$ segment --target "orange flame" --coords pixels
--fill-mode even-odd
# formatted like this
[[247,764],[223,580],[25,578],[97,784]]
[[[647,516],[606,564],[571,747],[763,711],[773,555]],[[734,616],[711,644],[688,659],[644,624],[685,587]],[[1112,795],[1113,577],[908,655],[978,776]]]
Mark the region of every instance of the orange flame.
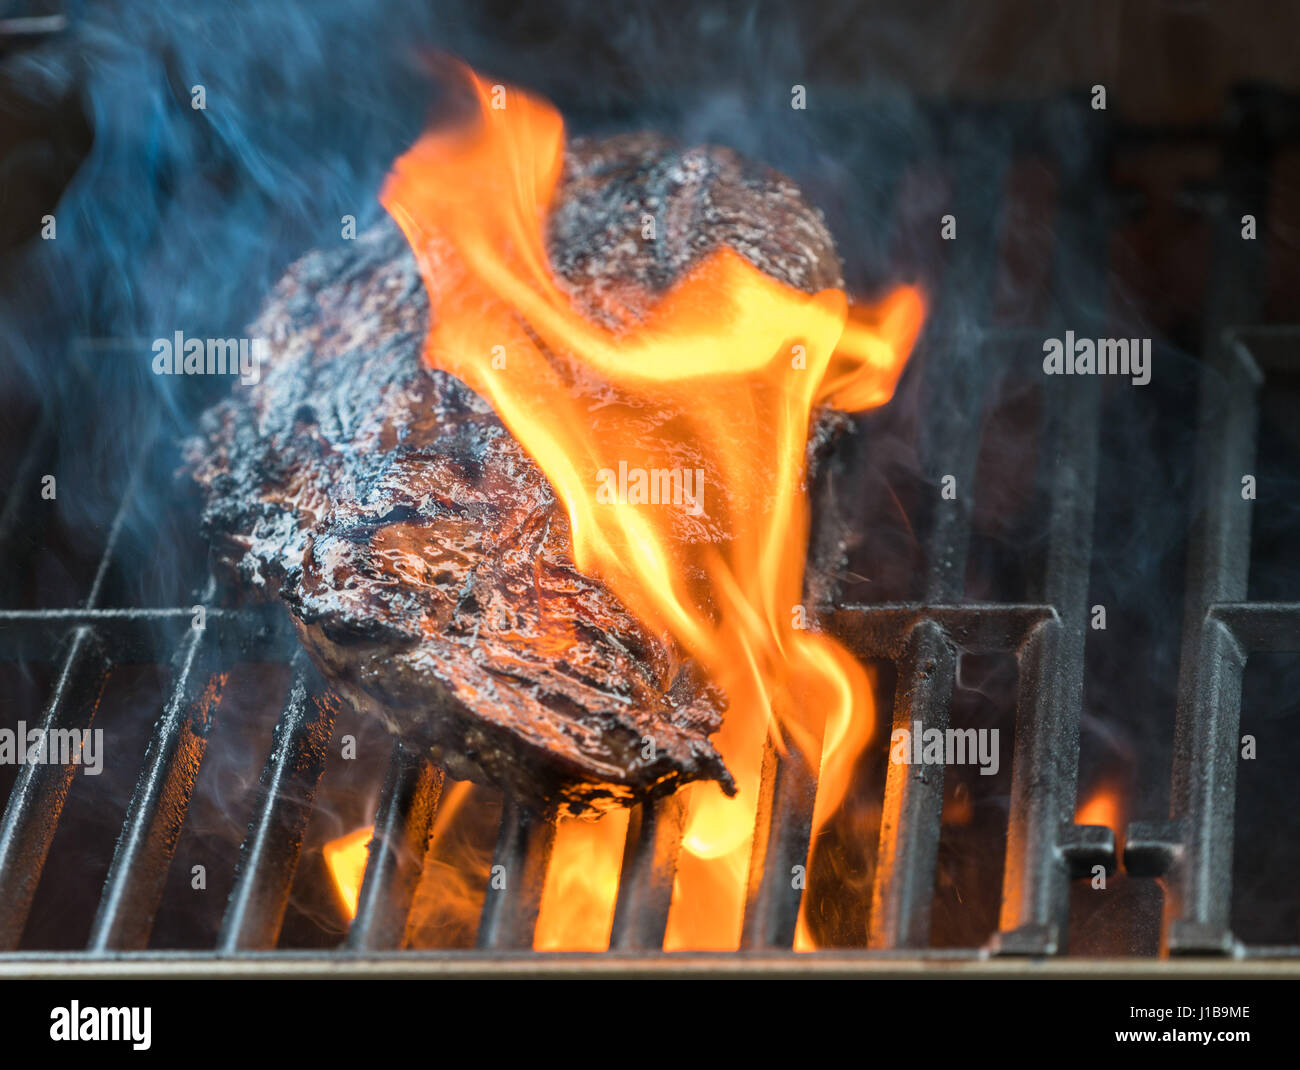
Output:
[[367,862],[369,845],[373,835],[373,826],[364,826],[325,844],[322,850],[325,862],[349,919],[355,917],[361,887]]
[[623,809],[605,814],[596,822],[574,819],[561,820],[557,826],[550,867],[546,876],[533,943],[534,950],[603,950],[608,947],[629,819],[628,811]]
[[[504,94],[470,74],[480,107],[473,121],[426,133],[396,164],[380,197],[415,251],[435,312],[425,351],[427,363],[455,375],[484,397],[545,473],[568,513],[576,565],[602,580],[648,627],[672,637],[726,693],[729,709],[714,740],[740,791],[729,800],[715,784],[694,784],[665,947],[734,948],[738,944],[763,747],[769,732],[781,748],[793,741],[820,771],[814,828],[833,811],[845,792],[853,759],[870,737],[874,721],[870,688],[863,667],[835,641],[807,628],[801,602],[809,525],[803,467],[811,414],[818,405],[862,410],[890,399],[923,320],[923,300],[916,289],[900,287],[874,309],[852,308],[842,290],[829,289],[810,296],[769,277],[732,250],[722,247],[700,262],[638,317],[624,309],[619,329],[608,329],[586,316],[549,269],[543,228],[563,166],[564,123],[549,103],[512,88]],[[608,816],[586,833],[565,826],[557,838],[548,886],[566,889],[568,923],[553,922],[544,899],[541,941],[549,947],[591,946],[597,914],[607,939],[606,905],[623,845]],[[632,482],[666,472],[695,489],[669,507],[631,489]]]
[[[374,833],[374,825],[366,825],[326,843],[322,849],[323,857],[349,920],[355,918],[371,841]],[[458,781],[442,797],[430,832],[426,854],[432,854],[443,835],[454,820],[473,787],[469,781]]]
[[1079,805],[1075,817],[1075,824],[1110,827],[1118,837],[1122,834],[1125,824],[1124,820],[1125,800],[1120,790],[1113,785],[1103,784],[1083,803]]

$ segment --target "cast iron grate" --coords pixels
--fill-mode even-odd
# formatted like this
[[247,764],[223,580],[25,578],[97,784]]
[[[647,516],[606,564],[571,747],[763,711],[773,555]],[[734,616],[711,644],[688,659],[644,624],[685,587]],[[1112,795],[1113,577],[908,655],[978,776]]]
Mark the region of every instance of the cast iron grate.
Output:
[[[929,958],[1052,955],[1065,951],[1070,879],[1117,863],[1112,830],[1074,824],[1101,398],[1097,378],[1044,380],[1044,427],[1038,462],[1049,502],[1041,601],[1007,604],[963,599],[972,518],[964,499],[937,509],[927,538],[924,598],[910,603],[842,605],[824,622],[861,657],[892,661],[897,671],[894,725],[947,728],[960,652],[1013,654],[1020,674],[999,930],[987,946],[956,952],[931,948],[931,915],[944,795],[942,771],[891,765],[887,771],[867,948],[857,956]],[[1300,947],[1243,949],[1228,929],[1236,756],[1242,668],[1252,650],[1300,650],[1300,604],[1245,602],[1251,519],[1238,482],[1253,460],[1260,371],[1297,332],[1256,326],[1261,291],[1257,244],[1230,239],[1241,214],[1265,212],[1267,154],[1300,131],[1278,122],[1275,96],[1244,91],[1235,123],[1209,135],[1226,141],[1215,303],[1208,314],[1196,484],[1203,489],[1189,558],[1170,821],[1131,825],[1123,858],[1130,876],[1163,876],[1168,888],[1163,943],[1170,952],[1299,955]],[[173,652],[169,688],[126,813],[84,954],[93,957],[146,949],[221,697],[224,667],[254,650],[290,660],[293,679],[275,730],[215,949],[222,956],[275,949],[336,718],[336,705],[277,611],[219,608],[209,582],[203,627],[194,627],[193,608],[105,608],[104,580],[113,565],[129,495],[109,533],[89,594],[79,609],[0,610],[0,651],[7,660],[49,662],[57,666],[41,727],[89,728],[112,665],[154,659],[161,638]],[[444,780],[442,771],[398,743],[393,747],[355,918],[340,954],[401,950]],[[766,754],[742,937],[743,951],[780,954],[792,949],[801,896],[788,874],[807,859],[816,781],[797,755]],[[1114,213],[1105,176],[1117,141],[1155,137],[1157,132],[1112,126],[1108,137],[1074,140],[1066,153],[1054,125],[1077,114],[1068,108],[988,136],[1032,139],[1054,151],[1069,212],[1061,222],[1075,308],[1104,308],[1106,235]],[[0,821],[0,953],[17,951],[75,769],[71,766],[23,765]],[[644,957],[662,948],[685,813],[673,797],[632,812],[609,945],[612,952]],[[958,330],[939,300],[925,342],[925,371],[951,399],[923,457],[927,475],[972,485],[981,435],[981,389],[960,377],[975,361],[944,361],[945,347],[999,348],[1053,331]],[[506,800],[494,860],[513,875],[505,889],[486,891],[475,953],[529,952],[554,835],[553,823]],[[950,285],[987,310],[997,244],[996,221],[980,210],[985,192],[999,183],[1010,151],[969,152],[954,144],[956,213],[971,229],[954,250]],[[17,490],[35,471],[39,444],[29,449],[0,522],[0,550],[11,544],[18,521]]]

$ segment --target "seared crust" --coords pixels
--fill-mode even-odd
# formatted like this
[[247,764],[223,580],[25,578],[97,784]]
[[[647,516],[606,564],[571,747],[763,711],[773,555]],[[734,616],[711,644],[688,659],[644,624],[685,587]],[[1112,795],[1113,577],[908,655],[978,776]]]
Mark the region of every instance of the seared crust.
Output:
[[[731,778],[708,737],[720,725],[723,698],[696,675],[671,642],[644,629],[602,585],[574,568],[567,517],[544,476],[482,400],[453,377],[427,368],[421,358],[430,305],[413,256],[398,227],[387,220],[335,250],[313,252],[294,265],[270,297],[251,333],[271,342],[263,379],[210,410],[185,450],[188,469],[205,491],[203,523],[219,567],[241,586],[286,604],[304,647],[339,693],[407,739],[425,745],[452,776],[496,783],[530,804],[573,814],[653,797],[694,779],[715,779],[732,791]],[[636,136],[573,144],[549,234],[553,267],[594,317],[628,313],[718,244],[729,244],[765,271],[808,292],[839,284],[839,265],[819,214],[804,204],[789,181],[721,149],[680,150],[655,136]],[[656,240],[641,240],[644,214],[657,217]]]

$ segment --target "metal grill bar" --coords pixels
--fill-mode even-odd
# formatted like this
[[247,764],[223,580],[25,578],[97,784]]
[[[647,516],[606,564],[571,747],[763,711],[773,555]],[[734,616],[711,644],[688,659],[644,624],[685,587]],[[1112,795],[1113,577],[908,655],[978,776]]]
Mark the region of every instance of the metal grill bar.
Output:
[[[928,947],[930,940],[931,905],[935,882],[944,788],[941,767],[913,766],[890,763],[887,773],[869,929],[869,947],[876,949]],[[894,706],[893,728],[914,730],[947,729],[956,671],[956,652],[940,626],[932,620],[921,620],[914,627],[901,660]]]
[[1255,451],[1257,368],[1238,359],[1235,352],[1227,358],[1227,400],[1207,396],[1225,387],[1206,383],[1205,436],[1197,471],[1211,497],[1206,510],[1195,526],[1189,557],[1189,584],[1174,748],[1172,814],[1184,836],[1177,876],[1171,883],[1165,939],[1170,952],[1230,951],[1231,869],[1241,683],[1246,654],[1226,628],[1207,613],[1212,603],[1245,599],[1250,547],[1250,505],[1239,496],[1241,473],[1251,470]]
[[1066,411],[1050,450],[1054,491],[1046,584],[1046,596],[1061,617],[1034,630],[1020,656],[1021,687],[1018,702],[1012,787],[998,950],[1010,953],[1054,954],[1063,948],[1067,918],[1069,868],[1062,853],[1063,837],[1073,829],[1076,786],[1094,500],[1096,487],[1099,384],[1087,379],[1075,388],[1068,403],[1062,396],[1057,403]]
[[[1065,948],[1072,857],[1082,836],[1091,849],[1105,856],[1108,871],[1114,868],[1113,832],[1101,828],[1080,834],[1073,824],[1077,785],[1079,740],[1099,446],[1100,382],[1096,376],[1056,377],[1046,380],[1047,429],[1040,450],[1040,467],[1050,489],[1046,569],[1043,579],[1044,601],[1055,607],[1058,617],[1033,630],[1019,655],[1020,678],[999,931],[992,946],[1001,953],[1056,954]],[[1058,241],[1053,276],[1084,319],[1077,325],[1087,337],[1104,333],[1098,310],[1104,308],[1110,206],[1102,193],[1111,144],[1085,131],[1090,124],[1087,106],[1077,102],[1060,117],[1064,138],[1079,134],[1072,165],[1064,171],[1061,204],[1069,207],[1060,222],[1064,240]]]
[[1219,615],[1218,604],[1237,603],[1225,612],[1248,625],[1272,617],[1275,626],[1263,629],[1271,650],[1287,629],[1276,626],[1280,606],[1260,607],[1263,619],[1241,604],[1246,597],[1250,556],[1251,505],[1240,494],[1242,476],[1252,470],[1256,453],[1257,397],[1264,375],[1250,343],[1230,325],[1254,321],[1261,305],[1263,266],[1258,242],[1241,240],[1241,216],[1252,214],[1261,228],[1269,199],[1269,168],[1278,135],[1296,135],[1293,116],[1287,130],[1278,129],[1274,95],[1252,88],[1235,94],[1233,134],[1225,145],[1226,185],[1215,225],[1211,298],[1206,317],[1206,360],[1202,374],[1196,465],[1197,492],[1189,550],[1171,786],[1170,819],[1162,822],[1134,822],[1125,863],[1137,875],[1167,877],[1163,941],[1167,953],[1230,954],[1238,949],[1230,928],[1237,754],[1242,676],[1249,649]]
[[1300,650],[1300,602],[1284,603],[1218,603],[1209,607],[1208,616],[1229,629],[1237,641],[1247,653],[1264,652],[1294,652]]
[[927,620],[935,622],[955,645],[964,651],[980,654],[1006,653],[1017,650],[1031,630],[1056,617],[1056,610],[1048,605],[1005,603],[967,603],[960,605],[939,605],[924,607],[911,604],[849,604],[831,614],[829,620],[832,632],[846,641],[860,657],[899,660],[904,656],[909,639],[918,625]]
[[1164,940],[1169,953],[1235,953],[1240,950],[1230,930],[1232,850],[1242,675],[1250,652],[1300,650],[1300,603],[1245,603],[1250,549],[1250,502],[1240,497],[1241,476],[1254,466],[1258,393],[1264,374],[1243,337],[1234,332],[1223,335],[1218,362],[1205,370],[1198,463],[1204,494],[1189,553],[1189,590],[1185,622],[1169,821],[1132,823],[1125,865],[1137,875],[1168,877]]
[[[13,597],[19,589],[19,582],[28,576],[27,564],[32,548],[37,542],[37,533],[45,524],[45,511],[24,515],[23,506],[36,482],[35,475],[41,458],[49,455],[50,429],[43,426],[32,432],[32,443],[24,453],[12,478],[4,506],[0,513],[0,546],[5,548],[6,568],[0,576],[0,591],[5,601],[18,600]],[[26,538],[19,537],[20,525],[25,530]]]
[[796,880],[795,866],[803,867],[807,860],[812,817],[817,789],[816,774],[795,746],[779,754],[770,739],[764,751],[740,946],[744,950],[787,949],[793,946],[804,881]]
[[667,925],[677,861],[685,825],[686,807],[684,796],[675,795],[635,807],[630,816],[610,941],[611,950],[634,951],[656,951],[662,948]]
[[[927,388],[933,396],[928,405],[939,417],[924,428],[927,480],[936,487],[945,476],[953,476],[959,492],[953,499],[940,501],[925,545],[926,571],[924,602],[944,604],[963,598],[971,525],[971,513],[987,377],[983,358],[988,355],[982,333],[989,330],[1003,202],[999,197],[997,212],[984,211],[982,202],[990,189],[1002,189],[1007,173],[1006,133],[995,134],[990,145],[986,131],[964,126],[959,129],[959,143],[953,147],[957,171],[953,211],[967,229],[953,250],[951,291],[961,295],[961,301],[938,313],[943,318],[927,327],[926,337],[936,340],[937,359],[928,362]],[[966,351],[974,346],[976,360]],[[977,146],[968,142],[977,138],[982,142]]]
[[[17,948],[77,765],[42,762],[23,764],[0,822],[0,951]],[[63,644],[57,680],[40,725],[43,740],[50,741],[56,732],[90,729],[112,665],[97,632],[85,624],[64,630],[45,651]],[[126,512],[131,506],[139,466],[138,458],[125,492],[112,521],[92,584],[84,602],[84,610],[95,610],[107,574],[116,555]]]
[[[17,948],[76,767],[72,764],[29,763],[22,766],[0,823],[0,951]],[[47,741],[53,732],[69,729],[87,730],[91,727],[109,671],[109,663],[94,633],[85,627],[76,629],[69,639],[57,682],[39,725]]]
[[203,757],[226,674],[218,672],[215,652],[204,640],[203,629],[192,629],[179,650],[172,689],[146,752],[144,768],[134,790],[105,883],[88,946],[93,951],[146,948]]
[[[1006,153],[959,145],[955,154],[960,163],[954,212],[971,226],[971,240],[958,243],[952,268],[957,291],[968,297],[967,304],[929,331],[956,359],[939,360],[926,385],[939,396],[930,405],[942,418],[926,429],[927,476],[933,487],[949,476],[960,491],[952,500],[940,500],[926,546],[925,602],[942,604],[963,598],[971,529],[971,511],[986,379],[978,361],[960,359],[957,348],[965,341],[956,327],[957,314],[985,325],[990,317],[994,260],[1001,215],[981,211],[978,199],[1005,182]],[[943,766],[910,766],[891,762],[887,768],[867,942],[872,949],[928,947],[944,793]],[[940,625],[931,619],[919,619],[908,635],[899,659],[892,728],[925,731],[947,729],[956,674],[956,653]]]
[[347,945],[352,950],[398,949],[403,946],[414,895],[420,879],[446,776],[424,755],[407,750],[399,740],[394,749],[379,806],[358,901],[357,912],[349,930]]
[[[193,608],[82,609],[0,610],[0,659],[11,661],[43,661],[59,647],[69,632],[82,627],[93,629],[113,663],[155,663],[159,644],[174,649],[183,644],[192,628]],[[206,610],[205,640],[215,644],[224,657],[249,656],[253,661],[265,658],[267,648],[283,649],[293,633],[282,612],[266,607],[233,610],[211,607]]]
[[315,794],[325,764],[327,747],[334,728],[337,699],[328,691],[304,653],[294,657],[294,675],[287,704],[276,725],[272,748],[262,774],[258,805],[243,844],[235,881],[218,938],[219,951],[274,948],[280,931]]
[[480,950],[531,949],[555,833],[555,821],[508,799],[502,813],[499,836],[480,920],[477,945]]

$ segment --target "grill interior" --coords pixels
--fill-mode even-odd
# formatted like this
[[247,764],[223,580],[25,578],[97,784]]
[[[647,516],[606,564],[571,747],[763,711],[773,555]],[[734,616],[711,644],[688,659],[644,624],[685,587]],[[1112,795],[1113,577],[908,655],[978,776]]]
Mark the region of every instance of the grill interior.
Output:
[[[1300,652],[1300,603],[1286,601],[1286,527],[1269,520],[1252,555],[1252,503],[1241,496],[1242,475],[1287,468],[1300,444],[1283,438],[1268,463],[1257,451],[1269,399],[1285,398],[1298,329],[1268,308],[1267,241],[1242,240],[1242,216],[1291,211],[1288,152],[1300,136],[1300,102],[1278,91],[1241,87],[1222,126],[1157,128],[1115,122],[1076,95],[1028,106],[946,106],[928,120],[934,139],[891,158],[892,177],[873,185],[895,227],[878,246],[911,250],[943,206],[958,220],[958,241],[912,257],[931,285],[933,317],[896,406],[871,418],[817,489],[820,514],[851,514],[863,537],[826,627],[879,668],[881,729],[860,789],[868,819],[835,824],[858,863],[817,848],[805,892],[789,876],[808,861],[816,775],[794,756],[766,755],[741,949],[775,968],[790,955],[803,896],[826,956],[832,962],[998,960],[1047,955],[1189,955],[1279,959],[1300,955],[1300,927],[1291,905],[1257,886],[1265,843],[1236,822],[1244,670],[1250,654]],[[31,422],[6,444],[11,486],[0,521],[5,584],[0,643],[12,697],[5,717],[57,729],[106,725],[109,768],[102,787],[67,765],[0,766],[0,962],[62,964],[171,950],[201,962],[271,951],[288,960],[482,963],[499,970],[542,959],[530,950],[555,829],[548,819],[502,799],[493,860],[510,876],[504,888],[486,886],[476,932],[430,946],[411,920],[446,779],[427,759],[390,742],[331,698],[276,609],[237,606],[207,578],[192,502],[171,489],[172,445],[153,441],[138,453],[128,480],[102,478],[69,429]],[[1043,376],[1040,345],[1046,336],[1131,334],[1112,329],[1115,235],[1150,207],[1124,178],[1127,163],[1199,151],[1218,161],[1211,181],[1180,193],[1209,237],[1202,321],[1187,337],[1155,328],[1154,411],[1182,413],[1181,427],[1136,471],[1116,467],[1137,440],[1124,431],[1144,390],[1090,376]],[[615,961],[659,962],[684,816],[673,798],[633,812],[609,939]],[[1015,740],[994,783],[884,762],[890,706],[895,727],[944,727],[983,715]],[[1131,742],[1122,855],[1111,828],[1074,823],[1081,779],[1081,712],[1091,704]],[[318,845],[372,818],[376,832],[351,926],[332,907]],[[1118,517],[1139,528],[1177,499],[1169,552],[1143,572],[1151,587],[1120,590],[1130,577],[1109,568]],[[1030,185],[1046,174],[1050,246],[1031,256],[1005,237],[1035,233],[1023,182],[1026,159]],[[138,339],[79,339],[69,363],[140,359]],[[124,485],[107,525],[78,526],[75,494]],[[1014,291],[1039,297],[1008,312],[1000,284],[1026,271],[1025,260],[1051,267]],[[205,775],[226,823],[224,836],[194,825]],[[1123,639],[1151,644],[1152,681],[1130,679],[1136,659],[1115,653]],[[339,763],[340,736],[350,732],[388,759]],[[982,660],[993,668],[975,715],[963,666]],[[1106,779],[1108,752],[1083,740],[1084,781]],[[60,473],[60,512],[34,490],[47,472]],[[1162,693],[1155,647],[1171,649],[1172,691]],[[1182,472],[1161,492],[1145,482],[1151,464]],[[222,849],[236,820],[248,822],[236,858]],[[1025,487],[1019,508],[990,511],[1013,484]],[[1109,629],[1092,629],[1093,605],[1110,603]],[[1086,887],[1099,865],[1114,882],[1104,894]],[[1147,607],[1151,615],[1126,627],[1122,607]],[[978,815],[964,824],[944,820],[967,805]],[[1150,621],[1172,623],[1166,636],[1143,634]],[[955,477],[956,499],[937,493],[946,475]],[[1114,698],[1127,693],[1141,709],[1116,709]],[[206,890],[193,888],[193,865],[203,865]]]

